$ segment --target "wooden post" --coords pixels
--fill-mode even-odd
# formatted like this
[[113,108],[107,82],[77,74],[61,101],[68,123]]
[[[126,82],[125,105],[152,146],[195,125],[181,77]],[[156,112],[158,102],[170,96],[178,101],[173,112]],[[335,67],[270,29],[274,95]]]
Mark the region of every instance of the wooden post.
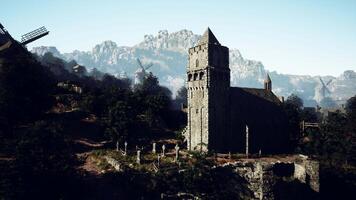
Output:
[[246,153],[245,151],[246,154],[247,159],[249,155],[249,129],[247,125],[246,126],[246,151],[245,149]]
[[158,168],[160,165],[160,158],[161,158],[159,154],[157,156],[157,160]]
[[140,165],[141,156],[141,152],[139,149],[137,152],[137,161],[136,159],[138,165],[139,163]]
[[127,153],[127,146],[128,144],[125,140],[124,147],[124,154],[126,157]]
[[175,151],[176,155],[175,158],[175,162],[178,162],[179,154],[179,149],[180,149],[178,145],[178,143],[175,147],[176,153]]
[[152,153],[155,154],[156,152],[156,143],[153,143],[152,149]]
[[162,157],[165,157],[165,149],[166,149],[165,145],[162,145]]

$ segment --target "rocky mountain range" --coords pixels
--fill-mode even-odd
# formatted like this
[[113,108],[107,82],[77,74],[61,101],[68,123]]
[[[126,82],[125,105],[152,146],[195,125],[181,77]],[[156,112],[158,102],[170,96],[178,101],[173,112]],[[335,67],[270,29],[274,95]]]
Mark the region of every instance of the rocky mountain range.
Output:
[[[68,61],[75,60],[80,64],[85,66],[89,69],[97,68],[101,71],[119,76],[121,74],[126,73],[129,77],[133,78],[135,72],[139,67],[136,59],[139,58],[144,64],[153,63],[153,67],[149,69],[159,78],[160,83],[170,88],[175,93],[180,87],[184,85],[187,62],[187,50],[198,42],[201,36],[193,33],[192,31],[186,30],[170,33],[166,30],[162,30],[156,35],[145,35],[142,42],[132,47],[124,46],[119,46],[113,41],[105,41],[97,45],[90,51],[82,51],[76,50],[70,53],[61,53],[54,47],[50,47],[42,46],[33,48],[31,51],[41,56],[47,52],[51,52],[55,56],[62,58]],[[286,97],[293,93],[303,98],[306,106],[313,106],[320,102],[323,98],[322,91],[322,85],[320,78],[325,82],[331,81],[327,87],[330,91],[327,95],[340,104],[344,103],[346,99],[356,94],[356,72],[351,70],[346,71],[337,77],[329,76],[320,77],[318,76],[280,74],[274,71],[269,71],[261,62],[244,58],[238,49],[230,49],[231,86],[252,87],[263,87],[263,80],[269,72],[273,85],[273,90],[277,95]]]

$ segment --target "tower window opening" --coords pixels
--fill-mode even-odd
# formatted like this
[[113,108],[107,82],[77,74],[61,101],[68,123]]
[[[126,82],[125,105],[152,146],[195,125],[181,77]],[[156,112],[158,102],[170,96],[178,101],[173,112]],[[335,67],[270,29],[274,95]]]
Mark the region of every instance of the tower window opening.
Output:
[[192,77],[192,74],[188,74],[188,81],[191,81]]
[[195,64],[197,69],[199,66],[199,61],[200,60],[196,59],[196,63]]
[[194,73],[194,78],[193,79],[194,81],[197,80],[198,76],[198,73]]
[[204,78],[204,72],[200,72],[199,76],[199,80],[203,80]]

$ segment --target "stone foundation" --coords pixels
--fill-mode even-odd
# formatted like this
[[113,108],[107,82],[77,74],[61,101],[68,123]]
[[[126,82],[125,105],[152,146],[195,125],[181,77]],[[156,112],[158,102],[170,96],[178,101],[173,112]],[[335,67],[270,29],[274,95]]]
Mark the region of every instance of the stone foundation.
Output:
[[[318,161],[310,159],[308,157],[301,155],[296,156],[292,156],[280,159],[247,159],[229,163],[223,165],[223,167],[232,167],[235,173],[242,177],[244,177],[248,183],[247,187],[253,192],[253,196],[251,199],[267,200],[276,199],[276,194],[279,198],[281,197],[289,199],[294,199],[294,195],[310,197],[310,195],[317,195],[319,192],[319,165]],[[282,191],[285,194],[278,194]],[[288,192],[288,188],[291,192]],[[286,188],[284,192],[284,188]]]

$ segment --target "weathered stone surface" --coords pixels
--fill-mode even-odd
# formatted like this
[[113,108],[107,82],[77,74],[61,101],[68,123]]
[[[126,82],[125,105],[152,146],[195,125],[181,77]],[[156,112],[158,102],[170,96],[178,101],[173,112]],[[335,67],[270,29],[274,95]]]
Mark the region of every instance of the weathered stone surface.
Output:
[[[187,142],[188,150],[205,151],[211,150],[219,152],[243,152],[248,149],[249,153],[255,153],[262,151],[265,153],[285,153],[288,148],[288,136],[286,127],[288,122],[280,105],[280,101],[272,91],[272,83],[269,77],[264,88],[244,88],[230,87],[229,49],[219,43],[213,33],[208,29],[196,46],[189,49],[189,60],[187,68],[187,106],[188,120],[187,129],[185,135]],[[250,137],[246,138],[245,129],[246,125],[250,127],[249,134]],[[245,148],[247,143],[249,148]]]
[[229,62],[229,53],[228,48],[219,44],[212,32],[208,29],[197,46],[189,49],[189,62],[187,70],[188,109],[188,120],[187,133],[188,149],[192,150],[207,151],[208,149],[221,150],[225,149],[223,143],[226,138],[225,134],[229,132],[228,126],[230,113],[229,108],[229,102],[230,75]]
[[120,163],[114,159],[110,157],[106,156],[105,157],[106,161],[113,167],[114,167],[115,170],[120,172],[124,170],[122,169]]
[[[288,161],[272,161],[270,162],[262,160],[251,160],[239,161],[231,163],[225,164],[225,167],[229,166],[234,168],[234,172],[243,177],[244,177],[248,184],[247,186],[253,193],[251,199],[268,200],[272,200],[276,198],[276,187],[281,186],[276,183],[282,183],[287,185],[295,182],[299,183],[310,189],[316,193],[320,192],[319,191],[319,165],[318,161],[312,160],[304,157],[300,157],[300,159],[296,159]],[[302,193],[306,191],[298,191],[299,188],[295,188],[295,192]],[[289,197],[293,197],[293,193],[283,195],[292,195]],[[305,193],[304,195],[309,195],[309,193]],[[293,185],[289,186],[293,188]]]

